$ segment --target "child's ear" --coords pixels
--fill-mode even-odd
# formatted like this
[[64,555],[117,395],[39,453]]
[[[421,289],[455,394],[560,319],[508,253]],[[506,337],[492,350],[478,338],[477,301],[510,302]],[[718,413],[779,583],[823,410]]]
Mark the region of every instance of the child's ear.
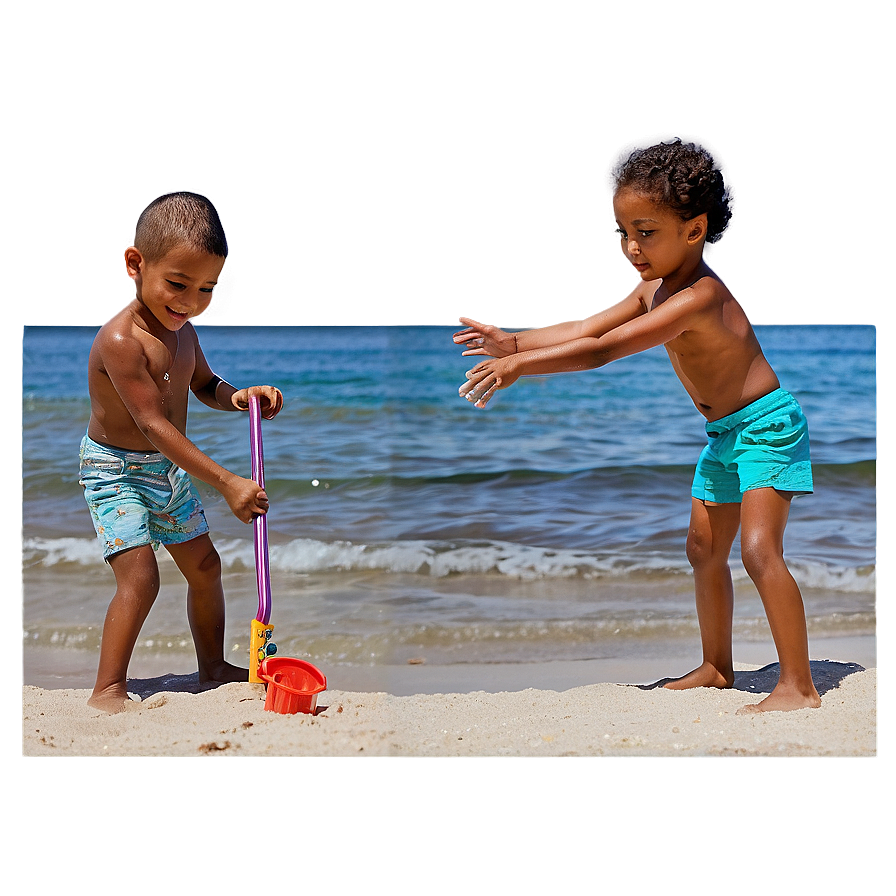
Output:
[[128,275],[134,280],[138,279],[142,275],[143,263],[143,258],[141,253],[133,246],[125,250],[125,258]]
[[704,239],[708,230],[708,220],[705,212],[688,221],[688,234],[687,238],[689,243],[694,244]]

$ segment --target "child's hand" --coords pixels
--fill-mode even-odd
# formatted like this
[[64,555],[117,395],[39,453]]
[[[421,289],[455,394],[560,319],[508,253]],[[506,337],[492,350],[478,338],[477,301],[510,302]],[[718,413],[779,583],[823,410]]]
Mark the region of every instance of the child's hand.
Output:
[[477,408],[484,408],[496,390],[506,388],[514,383],[520,375],[513,371],[511,363],[507,360],[494,359],[482,362],[466,373],[467,382],[459,388],[459,395],[474,403]]
[[283,396],[279,389],[268,385],[261,385],[241,389],[234,393],[231,399],[233,406],[242,411],[248,411],[250,396],[258,396],[260,400],[261,416],[265,419],[271,419],[279,413],[283,406]]
[[251,523],[255,517],[266,513],[269,509],[269,500],[264,490],[253,480],[234,475],[232,479],[222,491],[224,497],[235,516],[243,523]]
[[453,341],[457,344],[463,344],[467,349],[461,355],[487,355],[492,357],[499,358],[514,354],[517,350],[516,338],[514,334],[509,334],[496,327],[479,323],[471,319],[460,317],[460,322],[467,325],[466,329],[453,334]]

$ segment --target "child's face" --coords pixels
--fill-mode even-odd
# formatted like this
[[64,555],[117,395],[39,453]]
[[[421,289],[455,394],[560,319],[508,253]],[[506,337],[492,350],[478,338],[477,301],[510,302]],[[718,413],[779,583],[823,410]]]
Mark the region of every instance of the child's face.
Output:
[[137,297],[165,328],[174,331],[179,330],[188,320],[201,314],[211,302],[213,289],[217,282],[224,264],[225,258],[198,251],[188,246],[178,246],[167,253],[163,258],[149,262],[132,246],[125,254],[129,274],[137,286]]
[[613,205],[623,252],[645,281],[669,277],[691,258],[694,252],[700,252],[705,234],[705,214],[685,222],[673,210],[629,188],[623,188],[614,195]]

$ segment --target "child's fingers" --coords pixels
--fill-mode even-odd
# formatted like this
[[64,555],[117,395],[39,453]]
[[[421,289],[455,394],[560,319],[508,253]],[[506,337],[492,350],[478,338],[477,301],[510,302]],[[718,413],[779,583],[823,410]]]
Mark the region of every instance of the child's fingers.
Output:
[[271,419],[279,413],[283,406],[283,396],[279,389],[269,386],[265,388],[264,399],[265,397],[267,405],[264,409],[262,415],[266,419]]
[[465,376],[469,379],[471,378],[476,379],[486,375],[491,371],[492,365],[496,362],[490,358],[489,360],[481,361],[465,373]]
[[484,407],[494,391],[500,387],[501,381],[499,376],[491,370],[486,364],[483,368],[477,367],[467,373],[468,381],[459,388],[459,395],[476,404],[477,407]]
[[482,336],[481,332],[477,329],[467,329],[469,330],[459,331],[453,335],[453,341],[457,344],[466,343],[475,338],[481,338]]
[[261,410],[263,419],[271,419],[279,413],[283,405],[283,396],[278,388],[267,385],[253,386],[235,393],[232,400],[235,406],[240,410],[249,410],[249,396],[257,396],[261,402]]
[[457,332],[452,336],[455,343],[467,342],[472,339],[477,338],[484,341],[485,332],[488,328],[488,326],[468,318],[459,318],[460,322],[466,325],[466,329]]
[[466,374],[467,378],[467,381],[459,387],[459,393],[460,397],[467,397],[470,392],[475,389],[481,377],[475,377],[471,371]]
[[488,388],[486,392],[479,397],[475,402],[475,406],[478,408],[484,408],[495,392],[500,386],[500,380],[496,379],[494,383]]
[[270,503],[265,491],[260,490],[256,493],[254,504],[251,509],[251,519],[265,514],[270,510]]

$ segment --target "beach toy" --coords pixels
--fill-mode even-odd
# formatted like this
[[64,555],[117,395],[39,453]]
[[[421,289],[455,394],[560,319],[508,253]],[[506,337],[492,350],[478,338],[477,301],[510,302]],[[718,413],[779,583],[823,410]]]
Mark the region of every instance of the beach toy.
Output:
[[[271,608],[271,592],[266,514],[261,514],[253,520],[254,542],[258,597],[257,613],[250,626],[250,661],[249,682],[259,683],[263,680],[258,675],[259,666],[267,657],[276,654],[276,646],[271,639],[274,626],[270,624]],[[251,467],[251,477],[264,490],[264,471],[260,403],[257,396],[250,396],[249,402]]]
[[319,693],[327,689],[326,677],[314,665],[299,659],[284,657],[268,657],[261,664],[258,670],[259,677],[268,684],[264,709],[283,714],[293,714],[298,712],[314,714]]
[[[251,621],[249,682],[265,683],[267,687],[265,709],[284,714],[297,712],[314,713],[318,693],[326,689],[326,676],[307,661],[285,657],[274,657],[278,650],[271,639],[274,627],[270,622],[272,605],[266,513],[256,517],[253,522],[258,598],[256,617]],[[249,400],[251,465],[251,477],[261,488],[265,488],[260,403],[257,397],[251,396]]]

